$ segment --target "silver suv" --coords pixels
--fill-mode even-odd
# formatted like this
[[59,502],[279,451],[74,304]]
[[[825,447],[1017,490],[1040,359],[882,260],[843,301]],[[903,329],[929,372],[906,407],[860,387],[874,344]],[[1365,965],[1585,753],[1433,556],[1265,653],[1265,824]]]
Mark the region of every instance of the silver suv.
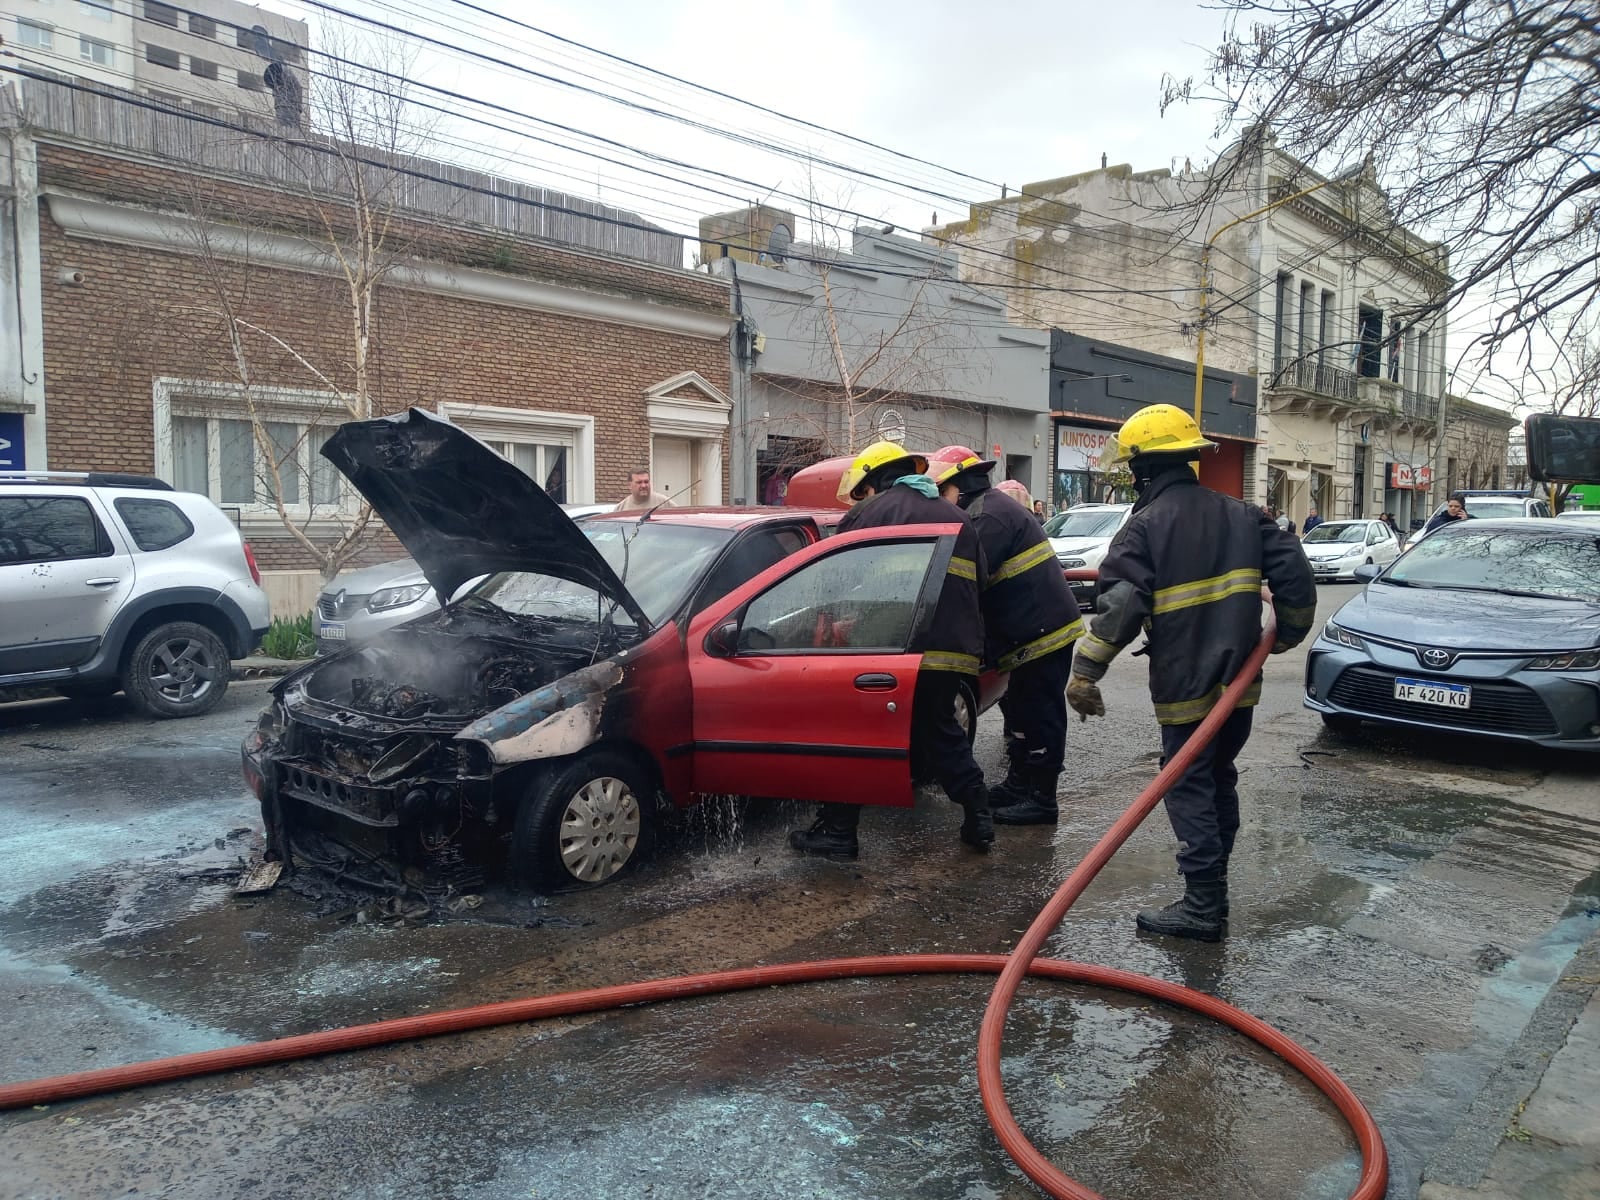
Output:
[[252,554],[229,518],[205,496],[175,491],[160,479],[135,475],[47,472],[0,472],[0,689],[45,685],[73,697],[107,696],[121,689],[137,709],[156,717],[196,716],[212,709],[227,691],[231,659],[249,654],[269,626],[270,610]]

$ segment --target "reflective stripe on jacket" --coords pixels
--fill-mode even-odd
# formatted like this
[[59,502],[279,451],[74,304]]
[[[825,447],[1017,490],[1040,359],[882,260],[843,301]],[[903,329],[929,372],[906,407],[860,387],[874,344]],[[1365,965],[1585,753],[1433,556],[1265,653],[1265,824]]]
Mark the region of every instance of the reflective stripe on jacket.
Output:
[[[1142,631],[1148,635],[1149,687],[1159,723],[1188,724],[1202,720],[1243,665],[1261,637],[1260,585],[1266,581],[1272,591],[1280,642],[1295,646],[1311,631],[1316,607],[1315,579],[1297,538],[1280,529],[1262,511],[1203,486],[1187,467],[1156,476],[1139,499],[1127,524],[1117,533],[1100,568],[1099,599],[1086,636],[1079,644],[1073,673],[1099,680],[1114,657]],[[1247,707],[1259,699],[1259,675],[1240,702]]]
[[988,578],[982,548],[968,516],[950,502],[925,496],[911,487],[894,485],[856,505],[840,521],[837,531],[918,524],[961,524],[954,551],[948,565],[924,649],[920,669],[952,671],[973,676],[979,674],[983,642],[978,593]]
[[1005,672],[1049,654],[1067,650],[1084,632],[1084,625],[1070,588],[1037,518],[1006,494],[991,488],[979,492],[966,507],[989,567],[987,585],[981,594],[986,660]]

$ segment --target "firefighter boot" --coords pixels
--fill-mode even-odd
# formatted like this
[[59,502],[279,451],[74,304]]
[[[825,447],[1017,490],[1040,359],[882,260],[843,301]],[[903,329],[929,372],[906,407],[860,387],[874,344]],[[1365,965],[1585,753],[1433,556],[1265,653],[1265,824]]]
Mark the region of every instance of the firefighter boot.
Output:
[[960,841],[981,852],[987,852],[994,839],[993,821],[989,804],[987,789],[981,782],[958,801],[964,811],[964,817],[959,833]]
[[996,824],[1015,825],[1055,825],[1059,818],[1056,794],[1057,772],[1049,769],[1034,767],[1014,769],[1006,782],[1008,786],[1013,777],[1019,775],[1025,782],[1020,796],[998,803],[992,791],[993,819]]
[[991,809],[998,813],[999,809],[1028,803],[1033,797],[1025,767],[1014,758],[1009,762],[1007,775],[1004,781],[988,789],[988,796]]
[[1221,913],[1226,902],[1226,884],[1217,868],[1185,875],[1185,892],[1182,898],[1160,909],[1151,909],[1140,911],[1135,922],[1139,930],[1152,934],[1216,942],[1226,933]]
[[791,848],[801,853],[840,860],[854,861],[860,852],[856,829],[859,821],[860,809],[852,805],[823,804],[816,820],[808,829],[790,831],[789,842]]

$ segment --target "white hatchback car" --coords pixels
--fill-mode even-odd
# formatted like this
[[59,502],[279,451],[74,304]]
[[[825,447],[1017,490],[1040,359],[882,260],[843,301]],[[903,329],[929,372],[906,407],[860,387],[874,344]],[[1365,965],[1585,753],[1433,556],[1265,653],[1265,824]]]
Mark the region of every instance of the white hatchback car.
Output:
[[1318,581],[1331,581],[1343,578],[1353,579],[1355,568],[1368,563],[1381,567],[1393,562],[1401,550],[1393,530],[1383,521],[1358,519],[1352,520],[1326,521],[1318,525],[1302,537],[1302,548]]

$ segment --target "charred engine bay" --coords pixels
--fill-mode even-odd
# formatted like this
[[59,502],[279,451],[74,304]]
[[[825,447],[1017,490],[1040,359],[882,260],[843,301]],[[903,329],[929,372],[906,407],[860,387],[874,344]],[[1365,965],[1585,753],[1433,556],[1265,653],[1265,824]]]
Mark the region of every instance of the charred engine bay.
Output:
[[305,681],[305,692],[313,699],[362,714],[409,721],[423,719],[463,724],[591,663],[616,654],[635,639],[591,621],[514,616],[486,604],[454,608],[440,615],[435,625],[402,629],[328,662]]

